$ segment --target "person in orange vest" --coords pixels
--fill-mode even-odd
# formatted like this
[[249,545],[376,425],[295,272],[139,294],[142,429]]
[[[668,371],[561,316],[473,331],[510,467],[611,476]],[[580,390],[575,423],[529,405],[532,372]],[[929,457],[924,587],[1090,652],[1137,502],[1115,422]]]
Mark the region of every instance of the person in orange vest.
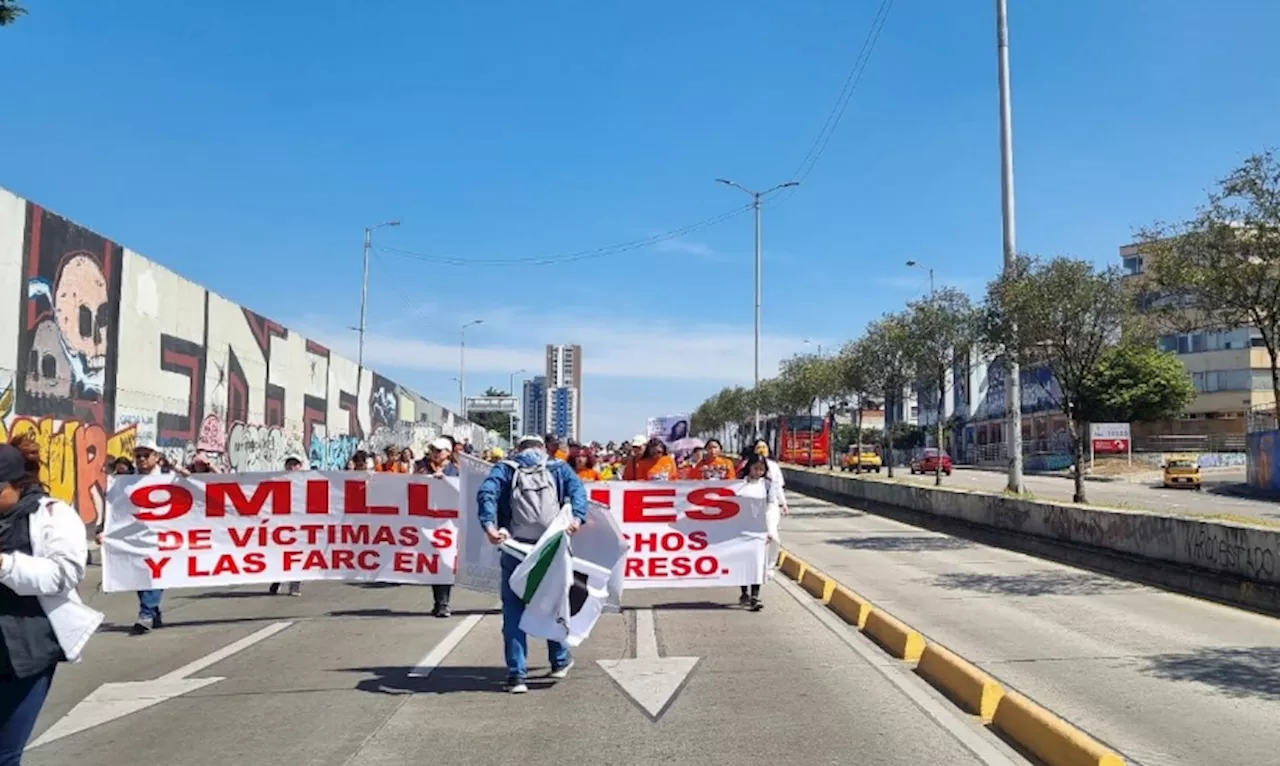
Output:
[[694,468],[692,477],[696,480],[731,480],[737,478],[737,472],[733,461],[723,455],[723,449],[719,439],[709,439],[706,444],[706,455]]
[[602,480],[601,474],[595,467],[595,458],[591,451],[582,447],[578,447],[570,452],[568,461],[573,468],[582,482],[597,482]]
[[638,459],[633,457],[624,473],[624,480],[635,481],[669,481],[678,479],[678,469],[674,460],[667,452],[666,446],[659,438],[652,438],[647,443],[642,454]]

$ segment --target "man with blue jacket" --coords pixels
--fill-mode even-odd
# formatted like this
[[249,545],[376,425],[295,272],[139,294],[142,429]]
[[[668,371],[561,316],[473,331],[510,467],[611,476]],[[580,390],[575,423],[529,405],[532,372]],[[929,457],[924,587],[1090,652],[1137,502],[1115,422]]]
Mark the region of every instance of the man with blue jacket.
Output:
[[[534,545],[568,503],[574,517],[568,530],[571,535],[586,521],[588,508],[585,488],[573,469],[566,463],[548,456],[545,441],[535,434],[520,437],[515,455],[495,465],[478,490],[479,518],[490,542],[496,545],[509,537],[520,542]],[[507,690],[514,694],[527,693],[527,636],[519,627],[526,605],[509,585],[509,578],[521,562],[505,551],[501,556],[501,580],[500,587],[503,621],[504,652],[507,670]],[[567,645],[548,640],[552,679],[564,679],[574,664]]]

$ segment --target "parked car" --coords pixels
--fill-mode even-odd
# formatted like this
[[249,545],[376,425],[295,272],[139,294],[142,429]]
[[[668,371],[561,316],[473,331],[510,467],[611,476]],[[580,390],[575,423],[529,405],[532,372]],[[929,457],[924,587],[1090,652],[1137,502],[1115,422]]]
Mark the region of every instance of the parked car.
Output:
[[1198,491],[1202,490],[1202,474],[1197,460],[1193,458],[1183,458],[1179,457],[1168,459],[1164,467],[1163,478],[1163,485],[1167,488],[1190,488]]
[[850,446],[842,462],[842,470],[859,472],[870,471],[880,472],[882,465],[882,460],[880,455],[872,449],[864,447],[860,454],[856,446]]
[[[920,456],[910,462],[910,470],[912,474],[933,474],[938,470],[939,452],[936,448],[926,448]],[[953,463],[949,455],[941,452],[941,470],[945,475],[951,476],[953,468]]]

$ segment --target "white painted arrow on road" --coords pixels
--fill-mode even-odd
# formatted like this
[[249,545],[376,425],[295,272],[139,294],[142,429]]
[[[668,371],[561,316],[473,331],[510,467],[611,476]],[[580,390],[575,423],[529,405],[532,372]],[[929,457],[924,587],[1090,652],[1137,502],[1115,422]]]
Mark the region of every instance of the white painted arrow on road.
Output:
[[597,660],[602,669],[655,721],[664,713],[679,692],[698,661],[699,657],[663,657],[659,654],[653,610],[645,608],[635,611],[636,641],[635,659]]
[[290,626],[292,622],[277,622],[175,670],[149,681],[104,683],[86,697],[26,748],[32,749],[114,720],[223,680],[223,677],[188,678],[194,674],[282,631]]

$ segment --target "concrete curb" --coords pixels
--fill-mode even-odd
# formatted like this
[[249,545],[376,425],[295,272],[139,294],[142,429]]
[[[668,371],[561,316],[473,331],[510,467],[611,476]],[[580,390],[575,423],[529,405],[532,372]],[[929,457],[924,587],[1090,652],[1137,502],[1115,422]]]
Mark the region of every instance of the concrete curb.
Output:
[[1083,731],[1021,694],[1007,690],[993,677],[939,644],[927,642],[922,634],[788,552],[783,550],[779,556],[779,569],[848,623],[854,626],[895,657],[916,664],[916,673],[966,712],[975,716],[1010,741],[1050,766],[1125,766],[1125,759]]
[[939,644],[930,643],[925,648],[916,669],[917,674],[944,693],[968,713],[979,716],[984,723],[989,723],[993,720],[998,704],[1005,694],[1003,687],[991,676]]

